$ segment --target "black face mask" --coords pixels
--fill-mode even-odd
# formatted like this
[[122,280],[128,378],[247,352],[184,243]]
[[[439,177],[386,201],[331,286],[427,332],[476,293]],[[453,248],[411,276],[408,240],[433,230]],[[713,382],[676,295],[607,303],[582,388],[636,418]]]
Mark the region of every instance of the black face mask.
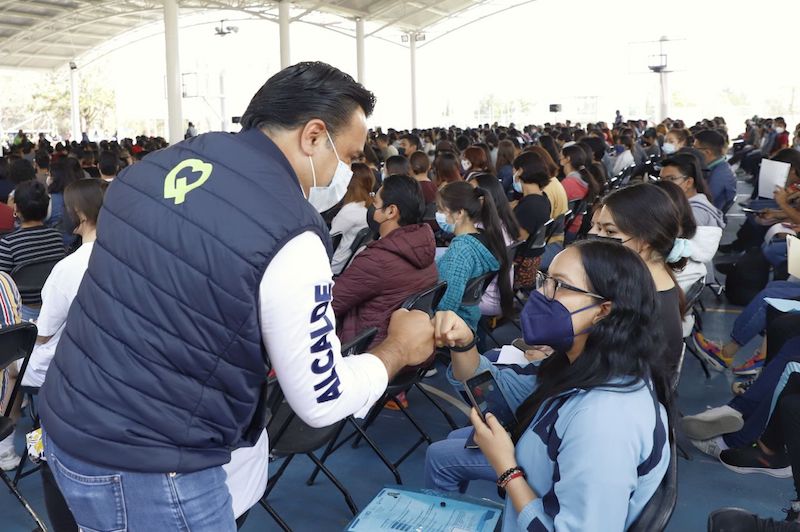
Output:
[[366,221],[370,231],[377,235],[381,234],[379,233],[380,229],[381,223],[374,220],[374,215],[376,211],[375,205],[370,205],[367,210],[366,217]]
[[402,156],[405,155],[405,148],[401,147],[399,148],[398,149],[398,154]]

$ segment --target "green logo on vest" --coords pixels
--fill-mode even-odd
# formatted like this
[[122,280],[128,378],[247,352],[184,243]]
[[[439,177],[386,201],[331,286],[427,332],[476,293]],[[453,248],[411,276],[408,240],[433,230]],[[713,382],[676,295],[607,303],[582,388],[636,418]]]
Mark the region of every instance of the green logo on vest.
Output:
[[[176,206],[184,202],[188,193],[204,184],[210,176],[213,168],[212,164],[203,161],[199,159],[186,159],[178,164],[170,171],[165,180],[164,187],[164,199],[174,199]],[[178,177],[178,174],[185,169],[189,169],[193,172],[201,172],[200,178],[190,184],[185,177]]]

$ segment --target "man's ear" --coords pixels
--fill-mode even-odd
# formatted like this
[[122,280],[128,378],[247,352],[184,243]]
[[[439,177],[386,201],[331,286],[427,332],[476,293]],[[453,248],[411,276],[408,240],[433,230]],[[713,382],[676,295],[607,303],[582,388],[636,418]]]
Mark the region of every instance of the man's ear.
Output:
[[326,125],[321,119],[312,119],[301,129],[299,138],[300,148],[304,155],[311,156],[318,150],[320,146],[327,142],[328,138]]
[[400,212],[397,206],[393,204],[384,207],[384,212],[388,219],[395,219],[399,220]]
[[597,323],[608,316],[610,314],[612,307],[612,302],[608,301],[605,301],[599,305],[600,311],[595,317],[593,321],[593,325]]

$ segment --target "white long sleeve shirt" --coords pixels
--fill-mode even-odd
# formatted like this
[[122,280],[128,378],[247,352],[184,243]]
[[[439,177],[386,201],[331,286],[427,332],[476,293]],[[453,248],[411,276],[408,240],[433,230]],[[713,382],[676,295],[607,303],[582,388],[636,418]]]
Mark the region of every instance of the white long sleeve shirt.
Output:
[[[369,353],[342,358],[340,342],[335,332],[335,318],[332,306],[332,275],[324,245],[316,233],[306,232],[292,239],[277,253],[267,268],[260,285],[260,317],[262,333],[270,361],[287,401],[297,415],[312,427],[326,427],[352,414],[362,418],[384,392],[388,383],[388,375],[382,361]],[[234,512],[238,516],[258,501],[267,485],[268,445],[266,431],[255,446],[234,450],[230,463],[223,466],[228,476],[227,483],[232,496]]]

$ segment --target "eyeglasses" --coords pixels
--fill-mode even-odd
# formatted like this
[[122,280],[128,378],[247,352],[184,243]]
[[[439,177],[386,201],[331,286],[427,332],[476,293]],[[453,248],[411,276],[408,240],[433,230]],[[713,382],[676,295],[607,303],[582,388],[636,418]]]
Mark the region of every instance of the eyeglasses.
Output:
[[547,300],[552,301],[555,297],[556,292],[560,289],[564,289],[587,295],[599,299],[604,300],[607,298],[591,292],[571,285],[567,283],[552,277],[543,272],[539,271],[536,276],[536,290],[543,294]]
[[688,177],[687,176],[679,175],[661,175],[660,177],[662,181],[667,181],[671,182],[676,183],[680,181],[688,179]]

